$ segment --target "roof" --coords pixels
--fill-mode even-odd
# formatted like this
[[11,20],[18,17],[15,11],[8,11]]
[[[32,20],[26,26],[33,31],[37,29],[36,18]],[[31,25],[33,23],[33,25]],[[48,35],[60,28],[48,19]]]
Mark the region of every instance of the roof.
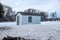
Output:
[[19,13],[22,15],[31,15],[36,16],[40,16],[40,14],[38,13],[34,13],[22,12],[18,12],[16,15]]

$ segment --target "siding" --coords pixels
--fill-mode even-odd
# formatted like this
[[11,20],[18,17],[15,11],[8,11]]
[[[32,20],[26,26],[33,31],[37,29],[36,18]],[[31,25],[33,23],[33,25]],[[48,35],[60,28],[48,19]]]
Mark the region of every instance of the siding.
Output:
[[28,24],[28,16],[22,16],[22,24]]
[[28,21],[28,17],[31,15],[23,15],[22,18],[22,24],[35,24],[39,24],[41,20],[40,17],[41,16],[31,16],[32,18],[32,22],[30,23]]
[[35,24],[39,24],[40,22],[40,16],[32,16],[32,23]]

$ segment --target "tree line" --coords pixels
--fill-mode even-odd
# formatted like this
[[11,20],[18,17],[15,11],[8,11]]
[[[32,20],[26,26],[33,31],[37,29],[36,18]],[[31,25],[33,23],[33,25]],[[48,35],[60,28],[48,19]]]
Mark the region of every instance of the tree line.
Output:
[[[8,14],[6,14],[6,15],[4,14],[5,13],[3,5],[0,3],[0,22],[4,21],[3,22],[6,22],[6,21],[14,21],[15,19],[13,19],[13,16],[8,15],[9,14],[9,11],[7,11]],[[5,16],[4,15],[5,15]]]
[[[51,15],[51,18],[50,19],[46,18],[49,16],[48,13],[49,12],[43,12],[45,11],[40,12],[40,11],[36,9],[32,9],[28,8],[30,9],[24,11],[24,12],[33,13],[39,13],[41,16],[41,21],[43,21],[54,20],[59,19],[57,17],[57,13],[55,12],[51,13],[50,17]],[[0,21],[6,21],[4,20],[9,21],[7,20],[12,21],[16,20],[15,16],[14,16],[5,15],[9,18],[5,18],[4,15],[4,9],[2,4],[0,2]],[[12,18],[14,17],[15,19]]]

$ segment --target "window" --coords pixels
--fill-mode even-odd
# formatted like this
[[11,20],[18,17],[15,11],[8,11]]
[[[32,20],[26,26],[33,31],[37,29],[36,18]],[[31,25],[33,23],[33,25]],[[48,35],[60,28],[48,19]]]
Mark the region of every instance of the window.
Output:
[[28,22],[32,22],[32,17],[28,17]]

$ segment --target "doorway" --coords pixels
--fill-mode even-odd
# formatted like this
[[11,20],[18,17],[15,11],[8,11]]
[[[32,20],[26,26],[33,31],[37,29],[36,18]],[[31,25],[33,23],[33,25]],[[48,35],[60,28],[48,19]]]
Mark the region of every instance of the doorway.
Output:
[[17,25],[19,25],[19,16],[17,16]]

